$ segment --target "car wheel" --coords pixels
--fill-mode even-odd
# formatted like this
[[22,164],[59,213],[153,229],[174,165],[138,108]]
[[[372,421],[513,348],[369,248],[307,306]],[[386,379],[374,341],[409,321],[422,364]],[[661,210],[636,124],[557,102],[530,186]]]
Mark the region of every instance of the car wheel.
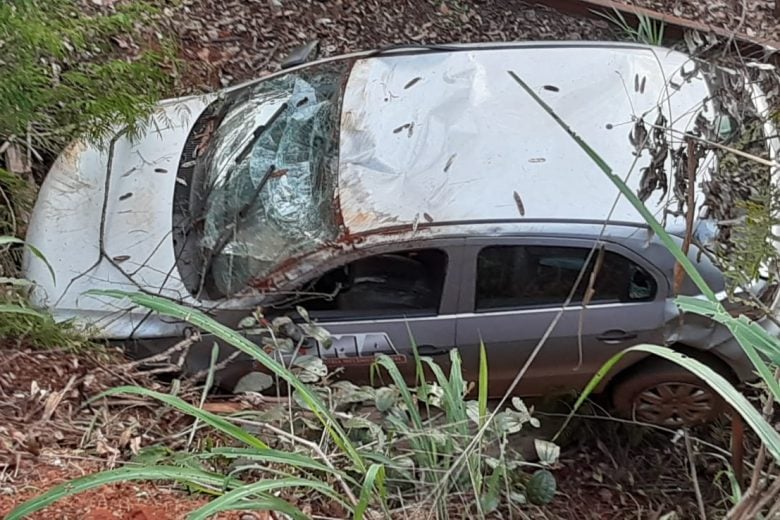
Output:
[[622,415],[642,422],[669,427],[691,426],[708,422],[716,418],[726,410],[726,404],[708,384],[689,372],[671,362],[663,360],[650,360],[620,379],[614,386],[612,392],[612,401],[617,412]]

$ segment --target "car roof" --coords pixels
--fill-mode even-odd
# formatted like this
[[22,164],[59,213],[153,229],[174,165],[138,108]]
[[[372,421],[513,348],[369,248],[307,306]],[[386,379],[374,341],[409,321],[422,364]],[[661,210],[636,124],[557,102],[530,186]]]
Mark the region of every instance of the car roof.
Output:
[[[639,118],[652,125],[660,112],[671,124],[670,149],[679,146],[681,132],[691,129],[699,113],[712,118],[708,85],[687,55],[671,50],[643,45],[538,43],[533,45],[457,46],[365,56],[355,60],[346,84],[341,113],[338,192],[338,204],[344,225],[350,234],[370,234],[389,227],[466,222],[514,220],[570,220],[644,222],[624,196],[615,204],[619,190],[557,122],[522,87],[512,74],[520,78],[541,98],[622,177],[628,176],[628,185],[636,194],[643,169],[651,163],[648,150],[637,157],[628,136]],[[665,197],[655,191],[645,204],[661,220],[673,199],[671,187]],[[701,173],[713,167],[713,155],[700,162]],[[680,218],[666,217],[669,227],[681,226]],[[665,160],[665,172],[672,171],[671,158]],[[704,198],[697,187],[697,206]]]

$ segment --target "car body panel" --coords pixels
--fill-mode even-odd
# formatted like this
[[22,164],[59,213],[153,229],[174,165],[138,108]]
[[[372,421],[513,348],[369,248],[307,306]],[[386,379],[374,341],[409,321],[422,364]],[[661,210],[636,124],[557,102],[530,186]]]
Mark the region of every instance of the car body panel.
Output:
[[77,319],[88,324],[96,333],[110,337],[129,336],[147,313],[127,312],[113,300],[86,296],[84,292],[98,288],[134,291],[140,288],[169,297],[186,301],[188,292],[178,280],[173,247],[170,238],[172,225],[171,206],[179,159],[190,125],[207,104],[204,98],[195,97],[162,105],[141,137],[134,140],[122,132],[103,146],[75,142],[57,159],[42,185],[30,222],[27,239],[38,247],[59,274],[56,280],[51,279],[44,264],[33,257],[26,257],[26,276],[36,282],[35,299],[38,304],[51,308],[57,319]]
[[[475,310],[475,290],[478,253],[485,247],[502,246],[525,246],[568,247],[590,250],[597,244],[593,240],[541,237],[509,237],[505,238],[478,238],[469,240],[464,262],[470,276],[463,275],[464,288],[461,294],[461,311],[457,323],[457,345],[464,359],[464,366],[477,367],[480,340],[490,346],[488,357],[492,394],[502,396],[514,379],[520,367],[527,361],[541,339],[550,334],[533,362],[533,370],[528,372],[519,383],[518,392],[525,394],[541,394],[584,387],[595,372],[613,355],[631,345],[640,343],[665,344],[664,326],[676,313],[669,315],[665,304],[669,291],[666,279],[660,270],[629,250],[617,244],[602,241],[606,251],[612,251],[640,265],[654,277],[657,289],[654,298],[649,301],[627,302],[592,302],[586,305],[574,301],[561,312],[561,306],[535,307],[481,311]],[[621,341],[600,341],[597,336],[619,329],[634,338]]]
[[[628,130],[639,117],[654,122],[659,108],[676,133],[691,130],[702,105],[706,104],[710,91],[701,73],[692,75],[680,90],[669,85],[683,83],[680,75],[695,69],[689,58],[681,53],[648,47],[624,48],[575,48],[553,46],[519,50],[480,50],[366,58],[354,62],[343,100],[339,171],[339,200],[345,226],[350,234],[369,233],[378,228],[426,222],[490,221],[509,218],[606,219],[640,223],[644,221],[625,197],[614,204],[618,189],[510,74],[517,74],[617,172],[634,172],[627,181],[632,190],[639,189],[640,171],[650,163],[649,153],[637,158],[628,140]],[[655,194],[645,202],[659,220],[670,201]],[[683,227],[682,221],[668,215],[667,227]],[[703,172],[713,164],[711,153],[702,162]],[[561,189],[560,179],[567,179],[567,189]]]

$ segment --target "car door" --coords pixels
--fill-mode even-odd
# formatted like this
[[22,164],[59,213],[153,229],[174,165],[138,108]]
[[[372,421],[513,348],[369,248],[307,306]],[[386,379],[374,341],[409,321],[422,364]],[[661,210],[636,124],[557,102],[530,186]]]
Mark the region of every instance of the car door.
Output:
[[[318,354],[336,377],[350,380],[357,384],[368,384],[371,378],[370,368],[378,354],[392,356],[408,383],[414,384],[415,366],[412,351],[412,340],[416,344],[421,355],[434,357],[446,370],[450,352],[455,346],[455,322],[460,284],[462,240],[435,240],[372,249],[360,252],[360,256],[330,267],[324,274],[305,286],[315,294],[336,294],[331,298],[302,300],[300,305],[307,309],[308,315],[332,335],[332,345],[328,347],[320,342],[309,343],[310,348],[302,352],[310,354]],[[383,381],[387,382],[386,374],[382,371]]]
[[[581,239],[516,237],[468,240],[464,251],[463,264],[464,274],[456,336],[466,367],[478,367],[479,342],[483,340],[487,351],[491,396],[498,396],[504,393],[554,320],[559,319],[514,392],[523,395],[542,395],[573,389],[581,389],[606,360],[618,351],[639,343],[663,342],[664,304],[669,285],[659,271],[629,250],[616,244],[601,242],[588,259],[595,242]],[[587,267],[575,291],[572,303],[561,312],[562,305],[587,262]],[[588,288],[591,273],[595,273],[592,299],[583,306],[583,297]]]

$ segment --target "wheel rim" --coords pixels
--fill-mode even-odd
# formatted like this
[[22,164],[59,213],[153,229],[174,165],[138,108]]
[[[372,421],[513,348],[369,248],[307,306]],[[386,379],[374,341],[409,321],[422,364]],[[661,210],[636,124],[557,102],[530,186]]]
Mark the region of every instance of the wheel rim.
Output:
[[634,412],[636,419],[645,422],[670,426],[682,426],[704,422],[710,418],[717,405],[717,398],[710,389],[695,384],[685,383],[661,383],[645,390],[636,396],[634,403]]

